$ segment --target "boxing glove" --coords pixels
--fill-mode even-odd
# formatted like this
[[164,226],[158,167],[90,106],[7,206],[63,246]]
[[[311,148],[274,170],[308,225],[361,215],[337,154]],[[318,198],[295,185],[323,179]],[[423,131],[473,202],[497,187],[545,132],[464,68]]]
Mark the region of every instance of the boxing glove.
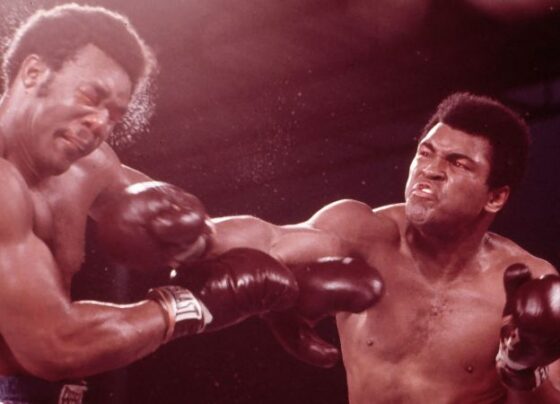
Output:
[[158,287],[150,290],[147,296],[159,302],[166,315],[168,326],[164,338],[164,342],[181,336],[194,334],[206,331],[215,331],[238,323],[249,317],[273,310],[284,310],[294,305],[297,299],[298,287],[292,272],[286,267],[268,255],[260,251],[246,248],[236,248],[228,251],[218,257],[182,266],[171,279],[174,285]]
[[196,197],[173,185],[162,182],[151,181],[134,184],[125,188],[106,205],[96,223],[97,240],[102,250],[112,262],[128,268],[149,271],[157,269],[201,256],[208,247],[211,232],[204,206]]
[[303,362],[317,367],[328,368],[335,366],[339,361],[341,356],[338,348],[326,341],[318,334],[317,330],[302,317],[292,310],[282,312],[268,313],[262,316],[275,338],[285,351],[297,359]]
[[504,274],[504,284],[506,292],[506,305],[504,311],[504,318],[500,338],[500,346],[496,361],[497,370],[503,383],[509,387],[520,390],[532,390],[539,386],[548,376],[548,370],[546,366],[560,357],[560,277],[556,275],[547,275],[534,280],[529,270],[524,264],[513,264],[507,268]]
[[384,289],[382,278],[377,271],[360,258],[346,258],[324,258],[316,262],[290,267],[294,274],[300,290],[295,306],[289,311],[278,313],[268,313],[262,317],[270,328],[273,334],[286,351],[305,363],[326,368],[334,366],[340,358],[339,349],[321,338],[313,326],[324,317],[341,312],[357,313],[365,310],[375,304],[382,296]]

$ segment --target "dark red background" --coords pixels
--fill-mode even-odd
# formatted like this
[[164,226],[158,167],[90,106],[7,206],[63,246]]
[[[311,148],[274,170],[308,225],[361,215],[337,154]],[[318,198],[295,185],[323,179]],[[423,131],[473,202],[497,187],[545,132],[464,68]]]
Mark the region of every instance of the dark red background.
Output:
[[[157,91],[151,124],[134,137],[134,142],[116,147],[124,162],[160,180],[174,182],[202,198],[213,216],[249,213],[280,224],[304,220],[322,205],[340,198],[357,198],[374,206],[401,201],[405,178],[417,135],[439,100],[452,91],[465,90],[493,95],[519,110],[533,127],[534,141],[528,178],[495,225],[495,230],[512,238],[530,251],[560,265],[560,185],[558,180],[560,145],[560,14],[552,8],[505,18],[485,13],[465,1],[419,0],[406,7],[395,1],[361,2],[357,0],[161,0],[101,0],[88,2],[107,6],[128,15],[160,60],[160,73],[154,84]],[[178,340],[129,368],[93,378],[90,403],[276,403],[305,404],[342,403],[347,400],[343,367],[322,371],[299,363],[282,352],[264,326],[256,319],[228,331]],[[90,239],[87,265],[77,279],[74,297],[127,302],[142,297],[150,281],[141,276],[107,267]],[[53,1],[8,2],[0,1],[1,35],[7,36],[16,23],[38,7],[60,3]],[[336,332],[331,322],[322,326],[323,334],[335,341]]]

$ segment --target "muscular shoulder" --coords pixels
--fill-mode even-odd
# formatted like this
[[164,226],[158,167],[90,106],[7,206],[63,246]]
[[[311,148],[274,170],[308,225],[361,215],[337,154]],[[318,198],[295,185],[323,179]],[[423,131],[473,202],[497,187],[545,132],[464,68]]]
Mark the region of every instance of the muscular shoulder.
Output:
[[103,143],[99,148],[78,162],[75,168],[74,175],[87,179],[87,189],[92,195],[94,202],[90,210],[90,215],[95,218],[104,204],[117,194],[126,186],[134,182],[147,181],[148,177],[123,165],[115,152],[107,143]]
[[554,266],[547,261],[533,255],[511,240],[507,238],[494,233],[487,233],[487,241],[488,251],[494,256],[497,263],[497,269],[504,270],[510,265],[516,263],[523,263],[529,268],[535,277],[537,277],[551,273],[558,274],[558,273]]
[[113,149],[106,143],[102,143],[100,147],[99,147],[87,156],[81,159],[76,163],[76,167],[92,176],[103,178],[107,178],[107,175],[115,171],[119,170],[120,165],[120,161]]
[[[2,185],[2,192],[0,192],[0,197],[4,203],[6,201],[11,201],[10,205],[14,205],[18,202],[21,202],[29,197],[29,188],[20,173],[11,163],[4,159],[0,159],[0,178]],[[3,211],[10,208],[10,206],[4,205],[0,211]]]
[[0,182],[2,185],[2,192],[0,192],[0,203],[2,207],[0,210],[0,239],[6,240],[6,237],[14,237],[25,231],[31,229],[33,220],[31,199],[28,186],[23,178],[15,167],[11,163],[4,159],[0,159]]
[[399,238],[398,213],[399,208],[396,206],[389,206],[373,210],[371,207],[364,203],[354,200],[340,200],[324,207],[311,217],[307,223],[314,228],[328,231],[336,234],[343,239],[352,240],[387,240]]

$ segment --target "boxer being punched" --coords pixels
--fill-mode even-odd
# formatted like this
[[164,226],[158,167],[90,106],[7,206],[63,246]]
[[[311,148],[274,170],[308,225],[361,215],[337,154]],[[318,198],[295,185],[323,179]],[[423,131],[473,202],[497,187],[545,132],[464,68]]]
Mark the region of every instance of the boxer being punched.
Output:
[[[460,93],[445,99],[425,128],[410,167],[404,203],[373,209],[359,201],[343,200],[324,207],[307,221],[298,225],[275,226],[252,217],[234,217],[217,220],[214,253],[248,244],[268,253],[289,265],[312,260],[324,255],[359,256],[378,269],[385,281],[385,295],[377,305],[360,314],[337,314],[337,322],[348,385],[350,404],[387,403],[535,403],[560,402],[560,396],[551,381],[559,381],[552,365],[547,380],[545,367],[559,357],[560,317],[558,275],[548,275],[545,280],[529,279],[527,267],[535,278],[556,272],[550,264],[533,256],[510,240],[487,231],[495,216],[504,206],[512,190],[519,184],[527,159],[528,129],[522,120],[505,106],[489,98]],[[337,352],[319,341],[308,321],[304,322],[293,312],[268,315],[275,335],[300,359],[323,366],[332,365]],[[505,284],[508,291],[508,304],[505,311],[504,273],[506,269]],[[500,340],[502,347],[496,363]]]
[[[226,327],[252,315],[294,307],[307,307],[299,299],[298,291],[305,280],[297,281],[292,271],[262,252],[249,249],[236,249],[204,262],[205,271],[183,271],[166,285],[152,289],[145,300],[130,305],[118,305],[93,301],[70,301],[70,284],[83,261],[86,218],[90,216],[101,223],[102,239],[113,248],[111,258],[124,265],[177,265],[186,259],[199,257],[206,249],[210,232],[202,204],[195,198],[168,184],[152,182],[144,175],[121,165],[116,155],[105,142],[114,127],[123,117],[136,91],[150,73],[153,63],[149,50],[125,18],[106,9],[71,4],[37,12],[15,33],[4,57],[3,73],[6,90],[0,101],[0,181],[2,185],[0,223],[0,403],[79,402],[84,385],[53,383],[69,379],[73,380],[126,365],[156,350],[162,343],[178,337]],[[377,299],[380,281],[373,271],[370,293],[349,309],[362,309]],[[351,264],[362,268],[366,263]]]

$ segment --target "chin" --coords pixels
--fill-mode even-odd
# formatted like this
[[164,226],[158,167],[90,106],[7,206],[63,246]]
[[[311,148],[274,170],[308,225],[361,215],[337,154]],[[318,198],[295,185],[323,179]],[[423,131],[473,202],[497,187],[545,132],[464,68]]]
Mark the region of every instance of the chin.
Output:
[[405,213],[407,220],[414,224],[420,225],[426,223],[429,219],[431,210],[427,207],[417,203],[407,200],[405,206]]
[[57,162],[57,163],[50,166],[49,169],[49,175],[52,176],[57,176],[63,174],[68,171],[74,162]]
[[449,227],[442,225],[441,218],[438,218],[433,209],[419,204],[407,203],[405,206],[405,213],[407,221],[416,229],[423,234],[437,237],[446,236],[449,230]]

